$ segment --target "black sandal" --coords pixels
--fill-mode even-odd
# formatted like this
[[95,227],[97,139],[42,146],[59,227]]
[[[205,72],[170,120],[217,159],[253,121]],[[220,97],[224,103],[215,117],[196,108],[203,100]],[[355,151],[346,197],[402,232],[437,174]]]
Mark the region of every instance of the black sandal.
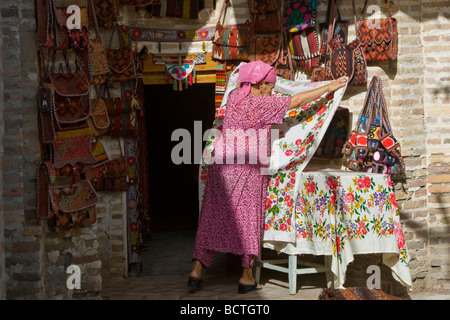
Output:
[[252,285],[244,285],[239,283],[238,288],[238,293],[243,294],[247,293],[251,291],[257,290],[261,290],[263,288],[258,288],[258,284],[255,280],[255,283]]
[[200,289],[202,284],[202,279],[198,279],[191,277],[189,277],[187,284],[189,288],[194,289]]

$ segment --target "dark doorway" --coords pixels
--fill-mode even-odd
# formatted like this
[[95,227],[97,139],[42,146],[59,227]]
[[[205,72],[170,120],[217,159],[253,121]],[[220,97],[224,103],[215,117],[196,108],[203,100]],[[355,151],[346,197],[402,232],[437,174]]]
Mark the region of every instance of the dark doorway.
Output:
[[[198,160],[194,160],[194,127],[195,121],[200,121],[202,126],[201,133],[210,128],[214,119],[215,84],[195,84],[182,91],[174,91],[172,85],[149,85],[145,86],[146,118],[148,137],[149,187],[151,227],[153,232],[196,229],[199,211],[198,194],[198,179],[199,167]],[[172,149],[180,143],[183,138],[176,138],[180,141],[171,141],[172,133],[177,129],[185,129],[189,131],[191,139],[191,159],[190,164],[174,164],[171,158]],[[205,145],[202,140],[202,150]],[[203,137],[195,137],[200,140]]]

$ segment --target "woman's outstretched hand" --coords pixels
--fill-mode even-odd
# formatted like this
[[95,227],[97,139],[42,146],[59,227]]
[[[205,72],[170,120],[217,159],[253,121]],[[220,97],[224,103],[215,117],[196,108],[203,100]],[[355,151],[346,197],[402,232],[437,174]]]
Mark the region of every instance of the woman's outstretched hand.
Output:
[[290,105],[288,108],[288,110],[302,106],[316,99],[322,95],[328,92],[333,92],[347,85],[347,77],[344,76],[326,85],[309,91],[298,93],[293,96],[292,97]]
[[347,77],[344,76],[332,82],[327,85],[329,92],[333,92],[345,86],[346,86],[347,82]]

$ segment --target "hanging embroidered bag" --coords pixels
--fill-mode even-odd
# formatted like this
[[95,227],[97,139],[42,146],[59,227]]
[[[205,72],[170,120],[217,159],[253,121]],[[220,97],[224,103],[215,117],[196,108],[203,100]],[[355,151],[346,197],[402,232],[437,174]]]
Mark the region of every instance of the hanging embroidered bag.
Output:
[[272,66],[278,59],[280,55],[280,49],[282,45],[282,36],[279,32],[274,34],[254,34],[251,39],[249,60],[252,61],[260,60]]
[[113,29],[109,46],[110,47],[105,49],[110,71],[109,77],[109,81],[114,82],[121,82],[130,80],[134,80],[136,77],[135,63],[134,54],[130,46],[124,44],[121,36],[119,34],[119,48],[115,49],[111,48],[113,38],[116,30],[120,33],[119,27],[116,23],[116,25]]
[[[334,30],[333,39],[337,42],[341,44],[347,44],[348,34],[348,29],[349,21],[343,21],[341,18],[339,9],[337,9],[338,17],[336,21]],[[336,0],[329,0],[327,11],[327,21],[319,24],[319,28],[321,36],[321,43],[319,53],[324,56],[327,45],[328,32],[330,21],[329,22],[330,16],[330,12],[333,8],[332,7],[331,2]]]
[[320,57],[318,37],[316,32],[315,27],[310,27],[305,29],[300,32],[292,32],[288,34],[289,40],[289,49],[292,55],[292,59],[295,67],[299,67],[303,68],[307,71],[310,71],[314,68],[318,66]]
[[137,137],[137,131],[136,110],[132,108],[132,106],[127,95],[122,99],[121,97],[117,97],[111,98],[107,86],[105,86],[105,91],[103,95],[103,99],[105,103],[110,123],[107,129],[105,134],[110,136],[117,137]]
[[91,140],[92,134],[87,124],[77,126],[73,126],[56,131],[56,138],[52,145],[53,156],[54,164],[57,169],[68,165],[75,166],[78,162],[86,164],[91,164],[95,163],[95,159],[92,155],[91,148]]
[[[351,132],[349,137],[342,150],[343,155],[346,159],[347,166],[350,170],[392,174],[394,176],[400,176],[404,171],[404,162],[401,155],[400,146],[393,134],[388,117],[386,102],[383,95],[381,77],[376,74],[372,79],[368,88],[363,108],[358,118],[356,129]],[[365,124],[361,126],[362,120],[362,116],[366,118]]]
[[[333,23],[329,25],[328,36],[327,40],[328,44],[326,54],[325,53],[324,79],[319,79],[315,76],[314,80],[322,81],[327,80],[335,80],[343,76],[348,76],[350,85],[362,84],[367,82],[367,67],[365,58],[358,37],[348,44],[342,44],[334,39],[334,34],[337,10],[339,0],[335,4],[332,13]],[[355,30],[357,25],[354,0],[352,0],[353,13],[355,24]],[[320,71],[316,70],[313,74],[320,75]]]
[[71,1],[70,4],[79,5],[81,18],[80,25],[80,29],[69,29],[67,26],[67,20],[73,14],[67,11],[68,4],[64,1],[54,0],[52,2],[53,6],[53,10],[55,34],[55,42],[54,47],[58,50],[78,49],[87,48],[89,41],[89,37],[87,0],[79,0]]
[[298,32],[303,30],[309,27],[315,27],[315,16],[317,4],[317,0],[287,0],[285,3],[283,19],[282,21],[283,25],[283,31],[287,33],[292,32]]
[[214,34],[212,53],[212,58],[216,60],[226,61],[231,60],[249,60],[249,54],[250,42],[253,31],[252,30],[252,25],[250,21],[246,21],[244,24],[226,25],[224,23],[229,0],[225,0],[220,13]]
[[276,60],[276,62],[274,66],[277,77],[278,76],[282,78],[290,80],[294,80],[295,76],[295,70],[294,68],[292,58],[289,49],[285,47],[285,42],[283,37],[280,52],[280,56],[278,60]]
[[392,17],[388,2],[387,0],[385,2],[389,14],[389,18],[375,19],[363,19],[367,4],[367,0],[366,0],[363,8],[362,15],[357,28],[357,35],[361,42],[361,46],[367,61],[378,61],[397,60],[398,33],[397,28],[397,20]]
[[94,9],[98,25],[99,26],[106,29],[113,28],[116,21],[116,16],[120,15],[119,9],[118,0],[88,0],[93,3]]
[[248,3],[249,7],[249,11],[252,18],[253,28],[254,33],[268,33],[279,32],[281,27],[280,22],[280,0],[249,0]]
[[91,175],[90,179],[93,186],[95,190],[100,191],[126,191],[128,187],[127,176],[127,172],[125,159],[123,155],[111,160],[105,163],[103,171],[101,175]]
[[55,216],[56,220],[55,232],[62,232],[92,226],[96,221],[96,208],[95,206],[99,200],[96,192],[88,180],[82,180],[71,185],[59,186],[54,186],[53,191],[58,203],[58,211]]
[[88,119],[88,123],[91,130],[92,136],[96,137],[100,136],[106,133],[108,128],[110,124],[110,118],[109,120],[108,110],[104,99],[98,93],[98,88],[96,85],[95,90],[96,94],[96,98],[91,99],[91,113]]
[[59,72],[55,72],[54,68],[55,54],[53,57],[53,66],[48,74],[49,76],[47,86],[51,88],[51,92],[54,96],[55,114],[56,121],[61,124],[73,124],[85,120],[89,117],[91,110],[90,99],[89,94],[90,90],[90,86],[88,78],[84,71],[80,67],[80,63],[78,57],[76,57],[76,69],[73,73],[68,59],[66,51],[63,51],[66,66],[65,71],[62,62],[59,63]]

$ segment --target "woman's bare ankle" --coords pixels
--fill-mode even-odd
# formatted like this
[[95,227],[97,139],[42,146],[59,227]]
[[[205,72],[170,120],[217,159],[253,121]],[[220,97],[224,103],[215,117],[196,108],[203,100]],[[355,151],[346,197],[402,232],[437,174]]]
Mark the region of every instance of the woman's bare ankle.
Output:
[[194,260],[193,265],[192,263],[192,268],[190,273],[189,276],[195,279],[201,279],[202,273],[202,267],[201,263],[197,260]]

